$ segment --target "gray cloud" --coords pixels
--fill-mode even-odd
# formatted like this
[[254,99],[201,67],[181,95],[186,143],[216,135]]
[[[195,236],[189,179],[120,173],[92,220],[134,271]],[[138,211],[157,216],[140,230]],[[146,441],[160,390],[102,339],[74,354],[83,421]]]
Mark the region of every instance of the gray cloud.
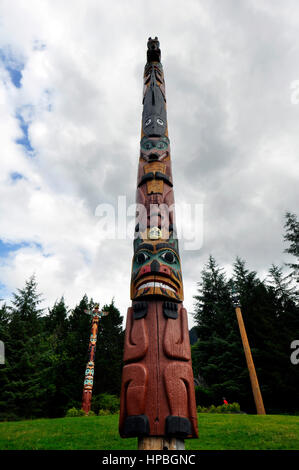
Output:
[[[130,240],[101,242],[98,236],[95,209],[102,202],[116,204],[119,195],[126,195],[129,203],[134,203],[140,138],[142,76],[148,35],[159,35],[165,76],[176,202],[204,203],[204,243],[200,250],[193,252],[181,250],[186,294],[186,308],[193,311],[193,298],[202,267],[211,252],[227,268],[237,255],[246,259],[251,269],[264,273],[272,262],[282,264],[285,259],[282,235],[283,215],[286,210],[298,211],[298,134],[299,106],[291,102],[290,82],[299,79],[298,42],[299,5],[294,1],[186,1],[163,1],[160,8],[145,1],[114,0],[108,4],[100,1],[73,1],[71,8],[67,2],[47,1],[42,3],[31,0],[25,3],[3,1],[0,10],[3,25],[0,43],[24,59],[21,86],[17,91],[2,68],[0,91],[5,103],[2,113],[3,149],[1,197],[7,201],[1,208],[0,238],[13,241],[28,240],[39,242],[53,256],[45,258],[36,250],[22,248],[1,263],[0,276],[12,290],[21,286],[34,267],[45,297],[51,302],[64,293],[69,304],[73,306],[84,292],[108,302],[113,295],[123,314],[129,304],[130,263],[133,252]],[[19,124],[13,117],[17,108],[31,104],[35,114],[29,128],[29,140],[37,153],[31,161],[15,144]],[[11,186],[7,175],[17,170],[27,177]],[[44,46],[36,48],[37,41]]]

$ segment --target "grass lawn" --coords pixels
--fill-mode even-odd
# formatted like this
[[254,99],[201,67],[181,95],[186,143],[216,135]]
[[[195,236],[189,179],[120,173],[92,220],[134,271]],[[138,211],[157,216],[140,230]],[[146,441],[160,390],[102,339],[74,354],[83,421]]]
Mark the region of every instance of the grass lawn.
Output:
[[[41,419],[29,421],[7,422],[0,423],[0,450],[9,450],[38,449],[45,450],[53,449],[62,450],[88,449],[93,450],[135,450],[137,446],[137,438],[121,439],[118,434],[118,414],[109,416],[49,419]],[[227,450],[231,449],[248,450],[257,450],[280,449],[299,450],[299,416],[271,415],[262,416],[252,415],[207,414],[201,413],[199,417],[199,439],[185,440],[187,450]]]

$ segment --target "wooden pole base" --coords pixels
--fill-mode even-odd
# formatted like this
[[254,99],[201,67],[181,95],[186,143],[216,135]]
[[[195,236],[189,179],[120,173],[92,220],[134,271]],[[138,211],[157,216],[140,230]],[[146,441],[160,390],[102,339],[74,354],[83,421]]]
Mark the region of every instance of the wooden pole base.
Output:
[[183,439],[174,438],[154,437],[143,437],[138,439],[138,450],[185,450],[185,445]]

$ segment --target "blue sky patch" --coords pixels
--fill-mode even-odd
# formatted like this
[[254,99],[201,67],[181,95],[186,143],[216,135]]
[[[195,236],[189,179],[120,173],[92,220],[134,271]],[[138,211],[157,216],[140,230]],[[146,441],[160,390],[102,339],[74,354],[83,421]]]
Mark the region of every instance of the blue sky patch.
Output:
[[11,252],[19,250],[20,248],[27,247],[35,247],[39,249],[40,250],[42,250],[42,245],[38,243],[32,242],[28,242],[14,243],[4,242],[4,241],[0,239],[0,258],[6,258],[9,254]]
[[12,172],[10,175],[11,179],[14,181],[16,181],[24,178],[24,177],[21,173],[17,172]]
[[23,134],[22,138],[16,139],[16,143],[22,145],[30,156],[33,156],[34,149],[31,145],[28,133],[29,124],[23,117],[21,113],[17,112],[15,117],[19,120],[19,124]]
[[0,49],[0,60],[3,64],[5,68],[8,72],[10,76],[10,78],[12,82],[16,88],[20,88],[22,85],[21,86],[22,75],[22,71],[24,67],[24,62],[23,62],[19,59],[16,58],[12,53],[9,48],[4,48],[6,49]]
[[[41,244],[36,242],[30,242],[10,243],[6,242],[0,239],[0,264],[5,264],[5,260],[11,252],[14,252],[22,248],[28,247],[38,248],[41,252],[43,248]],[[0,307],[2,304],[1,299],[8,299],[12,293],[0,279]],[[50,257],[52,254],[43,254],[44,257]]]
[[4,302],[11,297],[12,293],[4,284],[0,282],[0,306],[7,302]]

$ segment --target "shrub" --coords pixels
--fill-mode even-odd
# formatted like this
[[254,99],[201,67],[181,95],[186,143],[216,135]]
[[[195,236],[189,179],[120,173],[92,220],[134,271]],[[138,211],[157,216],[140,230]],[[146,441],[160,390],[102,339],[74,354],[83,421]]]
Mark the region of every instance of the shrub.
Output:
[[213,405],[207,408],[199,406],[197,408],[197,412],[202,413],[241,413],[240,409],[240,405],[236,402],[226,405],[224,404],[217,407]]
[[230,405],[223,404],[217,407],[218,408],[220,413],[228,413],[229,411],[229,409]]
[[74,407],[70,409],[69,409],[66,414],[66,417],[77,417],[86,416],[86,414],[84,410],[82,409],[77,409]]
[[109,410],[101,409],[100,409],[98,413],[98,416],[106,416],[111,414]]
[[70,409],[69,409],[66,414],[66,417],[78,417],[78,412],[79,410],[74,407]]
[[90,410],[87,415],[88,416],[96,416],[95,412],[91,410]]
[[100,410],[108,410],[110,414],[114,414],[118,412],[119,410],[120,402],[119,398],[115,395],[112,395],[107,393],[103,393],[98,395],[93,398],[92,405],[92,410],[98,415]]
[[208,408],[206,407],[205,407],[198,405],[197,408],[197,412],[200,413],[204,413],[208,412]]
[[240,407],[239,403],[235,402],[233,403],[228,405],[229,407],[229,411],[232,413],[241,413]]

